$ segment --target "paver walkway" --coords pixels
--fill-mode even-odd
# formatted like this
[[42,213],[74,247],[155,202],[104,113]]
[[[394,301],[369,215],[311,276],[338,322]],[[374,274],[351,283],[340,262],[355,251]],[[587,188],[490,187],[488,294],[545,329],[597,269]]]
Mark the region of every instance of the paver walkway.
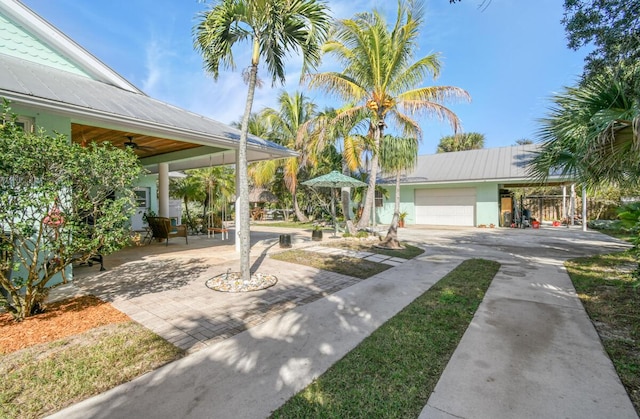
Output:
[[[580,304],[561,262],[567,258],[619,250],[625,247],[623,243],[599,234],[523,230],[481,231],[476,229],[452,231],[402,231],[404,238],[428,244],[426,254],[307,304],[299,305],[228,339],[221,340],[197,352],[102,394],[81,402],[52,416],[56,418],[129,418],[133,417],[182,418],[264,418],[341,358],[372,332],[464,260],[473,257],[498,260],[502,266],[422,413],[424,418],[467,419],[555,418],[598,419],[608,417],[637,419],[637,415],[606,354],[592,324]],[[263,266],[286,276],[294,275],[293,265],[265,258]]]
[[[150,248],[129,249],[128,252],[138,254],[147,250],[145,257],[126,256],[127,251],[117,256],[126,260],[119,266],[111,266],[104,273],[88,267],[78,267],[79,277],[65,292],[96,295],[168,341],[189,352],[194,352],[248,329],[286,311],[327,296],[361,281],[354,277],[284,262],[276,262],[263,255],[254,258],[254,262],[260,258],[259,270],[275,275],[278,279],[278,286],[248,293],[225,293],[208,289],[203,284],[210,278],[225,271],[230,267],[229,262],[218,260],[226,252],[230,258],[236,259],[232,246],[218,247],[216,252],[204,253],[197,243],[211,244],[216,242],[202,237],[190,238],[191,246],[171,242],[173,252],[154,254],[153,250],[162,250],[163,244],[152,244]],[[326,254],[343,255],[395,266],[407,260],[368,252],[361,252],[307,243],[299,240],[304,246],[295,246],[303,250]],[[258,241],[258,250],[266,247],[271,253],[282,250],[274,246],[276,238],[270,237]],[[107,264],[115,261],[107,258]]]

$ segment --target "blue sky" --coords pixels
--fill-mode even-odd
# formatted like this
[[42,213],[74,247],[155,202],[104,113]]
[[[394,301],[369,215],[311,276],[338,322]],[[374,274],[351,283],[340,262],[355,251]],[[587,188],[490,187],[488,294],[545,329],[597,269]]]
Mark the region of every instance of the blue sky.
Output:
[[[582,71],[583,59],[587,52],[567,50],[564,30],[560,22],[563,13],[562,2],[558,0],[519,1],[515,0],[492,0],[488,8],[480,9],[481,0],[466,0],[453,6],[446,0],[425,0],[425,20],[416,57],[439,51],[444,66],[438,80],[428,80],[424,85],[448,85],[463,88],[470,93],[473,102],[453,104],[449,106],[460,118],[465,132],[480,132],[486,136],[486,148],[511,145],[521,138],[535,139],[538,119],[544,117],[551,103],[549,98],[566,86],[575,84]],[[249,64],[246,44],[234,52],[238,68],[235,72],[224,71],[216,82],[203,71],[202,59],[193,48],[192,28],[197,23],[197,14],[207,9],[207,3],[196,0],[22,0],[25,4],[150,96],[226,123],[239,120],[244,109],[246,89],[241,76],[241,69]],[[300,60],[291,56],[287,69],[287,85],[272,88],[265,72],[265,86],[257,91],[253,111],[276,104],[276,97],[281,89],[302,91],[322,106],[339,106],[341,102],[298,84]],[[368,1],[364,0],[332,1],[327,2],[335,18],[350,18],[356,13],[376,8],[385,14],[390,22],[394,21],[397,2],[388,0]],[[441,136],[453,134],[448,124],[421,118],[423,133],[420,154],[434,153]],[[325,62],[319,70],[328,70],[330,63]]]

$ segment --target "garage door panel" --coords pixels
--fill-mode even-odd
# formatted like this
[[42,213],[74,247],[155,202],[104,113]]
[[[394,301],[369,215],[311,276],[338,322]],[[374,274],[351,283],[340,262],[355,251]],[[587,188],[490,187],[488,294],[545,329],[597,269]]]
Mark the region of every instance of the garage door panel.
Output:
[[470,226],[475,225],[475,211],[476,193],[475,188],[462,188],[458,189],[445,189],[441,190],[419,189],[415,191],[416,215],[416,223],[420,224],[439,225]]

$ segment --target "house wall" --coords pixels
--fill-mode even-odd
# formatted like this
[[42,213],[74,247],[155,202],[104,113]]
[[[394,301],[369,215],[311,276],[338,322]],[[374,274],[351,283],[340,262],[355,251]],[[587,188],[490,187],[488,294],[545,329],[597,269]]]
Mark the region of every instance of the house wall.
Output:
[[[400,212],[407,212],[407,216],[405,219],[405,224],[415,224],[414,187],[412,186],[400,186]],[[376,209],[376,222],[384,224],[390,224],[392,220],[395,204],[395,186],[388,187],[384,186],[389,192],[389,198],[384,201],[383,206]]]
[[69,140],[71,137],[71,122],[70,118],[55,115],[25,107],[12,104],[10,104],[11,112],[12,113],[22,117],[33,118],[36,130],[42,128],[47,135],[53,136],[57,133],[65,135]]
[[13,21],[7,16],[0,11],[0,38],[3,42],[0,46],[2,53],[22,59],[87,77],[86,73],[71,61],[57,53],[40,40],[17,23]]
[[490,224],[499,225],[499,187],[498,183],[480,183],[475,185],[476,187],[476,226],[481,225],[489,226]]
[[[464,188],[475,187],[476,191],[475,225],[489,224],[499,225],[499,183],[487,182],[485,183],[459,183],[443,185],[401,185],[400,196],[400,212],[407,212],[407,216],[405,219],[405,224],[415,224],[416,220],[414,198],[416,189],[443,189]],[[389,192],[389,199],[385,200],[383,207],[376,209],[378,223],[386,224],[391,223],[394,209],[395,193],[395,186],[384,186]]]

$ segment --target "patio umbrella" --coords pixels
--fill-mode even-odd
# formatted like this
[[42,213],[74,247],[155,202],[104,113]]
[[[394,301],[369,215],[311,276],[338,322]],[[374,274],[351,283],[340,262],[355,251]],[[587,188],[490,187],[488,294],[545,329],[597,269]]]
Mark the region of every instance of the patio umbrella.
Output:
[[[345,175],[335,170],[327,174],[302,182],[303,185],[309,186],[314,188],[319,187],[339,188],[346,187],[356,187],[367,186],[367,184],[361,181]],[[331,203],[332,215],[334,226],[334,237],[337,236],[337,226],[335,212],[334,194],[332,190],[331,197]]]

